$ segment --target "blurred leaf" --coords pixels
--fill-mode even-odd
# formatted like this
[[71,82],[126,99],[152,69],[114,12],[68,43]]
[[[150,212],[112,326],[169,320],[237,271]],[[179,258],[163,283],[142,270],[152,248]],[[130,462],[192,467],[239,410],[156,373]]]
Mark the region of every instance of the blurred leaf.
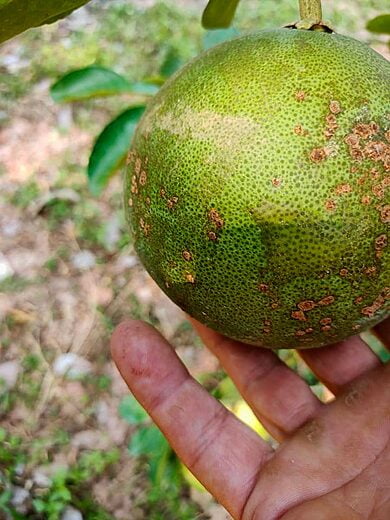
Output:
[[0,43],[32,27],[36,27],[47,23],[51,23],[66,16],[76,9],[87,3],[90,0],[47,0],[43,1],[31,0],[0,0]]
[[144,106],[129,108],[106,126],[98,137],[96,141],[89,159],[88,170],[89,186],[92,193],[98,195],[106,185],[110,177],[121,165],[124,161],[128,152],[131,140],[138,122],[145,108]]
[[90,66],[85,68],[73,71],[64,76],[51,87],[51,95],[55,102],[66,102],[87,99],[93,97],[105,96],[110,95],[133,91],[132,85],[124,78],[113,71],[99,66]]
[[131,455],[136,456],[145,455],[151,458],[158,458],[164,455],[169,446],[167,441],[161,432],[156,426],[152,425],[153,426],[142,427],[133,434],[129,446],[129,451]]
[[183,64],[183,62],[180,58],[177,53],[174,49],[170,49],[160,69],[160,74],[165,78],[167,78],[174,74]]
[[202,18],[202,24],[204,28],[209,29],[214,29],[227,28],[230,26],[235,14],[239,1],[240,0],[209,0],[209,1],[203,13]]
[[366,26],[367,30],[368,30],[375,33],[390,34],[390,14],[384,14],[376,17],[368,22]]
[[137,424],[145,422],[149,417],[147,413],[144,409],[132,395],[128,395],[123,398],[120,403],[119,408],[119,413],[122,418],[131,424]]
[[144,81],[142,82],[137,82],[133,84],[132,85],[131,92],[135,93],[151,95],[155,95],[159,90],[159,86],[156,85],[151,82],[148,82]]
[[223,42],[231,39],[239,35],[239,31],[234,28],[230,28],[228,29],[224,29],[208,31],[205,34],[203,40],[203,45],[204,49],[208,49]]

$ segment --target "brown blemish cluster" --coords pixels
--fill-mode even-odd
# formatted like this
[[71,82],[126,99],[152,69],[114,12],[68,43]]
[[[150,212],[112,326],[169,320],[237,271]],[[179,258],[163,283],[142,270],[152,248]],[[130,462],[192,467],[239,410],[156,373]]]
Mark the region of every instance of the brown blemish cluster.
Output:
[[193,258],[191,252],[187,250],[184,250],[182,253],[182,257],[187,261],[191,261]]
[[307,317],[306,313],[312,310],[318,306],[324,306],[331,305],[335,300],[334,296],[329,295],[316,302],[313,300],[305,300],[298,303],[297,306],[298,310],[293,310],[291,313],[291,317],[296,320],[301,321],[307,321]]
[[309,134],[308,130],[306,130],[301,126],[303,125],[296,125],[294,128],[294,133],[299,136],[307,136]]
[[[360,123],[355,126],[350,134],[345,138],[345,142],[348,146],[351,157],[355,160],[360,162],[365,159],[369,159],[383,164],[386,171],[390,171],[390,145],[387,143],[378,139],[376,140],[371,139],[378,135],[380,129],[378,124],[374,122],[367,123],[369,124]],[[365,143],[369,139],[371,140]]]
[[386,302],[386,301],[390,299],[390,288],[388,287],[387,287],[383,289],[379,295],[370,306],[364,307],[361,311],[362,314],[369,317],[369,318],[373,317],[376,312],[381,309]]
[[281,182],[281,180],[277,178],[273,178],[271,182],[272,182],[273,186],[277,187],[280,186]]
[[348,269],[344,268],[340,269],[339,273],[341,277],[346,277],[348,274]]
[[364,275],[365,273],[368,277],[376,275],[377,271],[377,268],[375,266],[371,266],[364,269]]
[[195,282],[195,278],[193,274],[189,273],[185,273],[184,276],[185,280],[189,283],[194,284]]
[[300,90],[295,93],[295,99],[300,102],[304,101],[306,97],[306,93],[304,91]]
[[161,198],[166,199],[166,204],[168,208],[169,209],[173,209],[176,205],[178,203],[179,199],[177,196],[174,196],[167,198],[167,194],[165,188],[163,187],[161,187],[159,192]]
[[325,201],[325,206],[326,210],[330,211],[334,211],[335,210],[337,206],[336,202],[332,199],[329,199]]
[[383,223],[390,223],[390,205],[385,205],[380,208],[380,218]]
[[386,234],[380,234],[375,240],[374,248],[375,248],[376,253],[376,257],[379,258],[383,255],[383,250],[387,247],[388,243],[388,239]]
[[337,115],[340,113],[341,113],[342,109],[340,104],[338,101],[334,100],[332,100],[329,105],[329,109],[332,114]]
[[310,153],[310,159],[314,162],[319,163],[325,160],[330,154],[330,150],[325,147],[321,147],[323,148],[314,148]]
[[335,190],[335,194],[338,195],[344,195],[352,192],[352,188],[350,184],[346,183],[345,184],[341,184],[336,187]]
[[151,228],[151,225],[146,223],[145,220],[141,217],[139,222],[141,230],[142,230],[145,236],[148,236],[149,233]]
[[331,100],[329,104],[329,109],[330,113],[326,117],[326,124],[324,132],[325,139],[329,139],[333,137],[339,127],[336,116],[341,113],[342,110],[339,102],[335,100]]
[[222,228],[224,224],[224,220],[223,220],[218,212],[215,208],[211,208],[208,214],[208,218],[218,229]]

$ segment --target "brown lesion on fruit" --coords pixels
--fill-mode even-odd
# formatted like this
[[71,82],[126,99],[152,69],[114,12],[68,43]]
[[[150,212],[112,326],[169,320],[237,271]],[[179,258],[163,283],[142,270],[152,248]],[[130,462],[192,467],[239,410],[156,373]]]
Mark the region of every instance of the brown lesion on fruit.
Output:
[[361,203],[365,205],[369,205],[371,202],[371,197],[368,195],[363,195],[361,199]]
[[352,192],[352,188],[350,184],[346,183],[345,183],[337,186],[336,185],[335,191],[334,189],[335,194],[339,196],[348,194]]
[[334,135],[339,127],[337,120],[334,114],[332,113],[333,114],[328,114],[326,117],[326,126],[324,132],[325,138],[329,139],[334,136]]
[[330,317],[325,317],[320,320],[320,325],[325,326],[331,325],[332,323],[332,318]]
[[305,312],[313,309],[316,307],[316,303],[312,300],[306,300],[299,302],[297,305],[298,309]]
[[293,130],[296,135],[301,136],[306,136],[309,134],[308,130],[305,130],[302,125],[298,124],[300,125],[296,125]]
[[126,166],[129,166],[135,159],[136,154],[135,153],[133,150],[130,150],[127,155],[126,160]]
[[325,202],[325,207],[327,211],[333,211],[335,210],[337,206],[336,202],[332,199],[327,199]]
[[167,201],[167,206],[169,210],[174,209],[176,205],[178,202],[179,198],[176,196],[171,196]]
[[321,327],[321,331],[323,332],[327,332],[331,330],[332,329],[331,325],[325,325]]
[[354,300],[354,304],[356,305],[360,305],[363,301],[363,296],[359,295],[361,296],[356,297]]
[[140,172],[139,179],[139,183],[141,186],[145,186],[147,181],[147,174],[145,170],[143,170]]
[[301,329],[302,330],[298,330],[295,332],[295,336],[300,337],[304,336],[306,335],[306,331]]
[[151,199],[148,195],[145,199],[145,204],[149,206],[151,205]]
[[339,273],[341,277],[345,277],[348,276],[348,269],[344,268],[341,268],[339,272]]
[[373,136],[378,134],[379,130],[379,128],[378,124],[374,122],[370,122],[369,124],[360,123],[356,125],[353,129],[353,133],[363,139],[367,139],[373,137]]
[[329,104],[329,109],[332,114],[337,115],[342,112],[342,109],[340,103],[336,100],[331,100]]
[[301,102],[305,100],[307,95],[304,91],[300,90],[296,92],[295,93],[295,99],[300,102]]
[[195,277],[192,273],[186,272],[184,275],[185,281],[191,284],[195,284]]
[[379,207],[380,219],[383,223],[390,223],[390,205],[385,205],[381,207]]
[[325,297],[318,301],[318,305],[323,306],[327,306],[333,304],[335,300],[335,298],[333,295],[329,295]]
[[161,187],[160,186],[159,194],[160,192],[160,197],[163,198],[167,197],[166,196],[166,192],[165,188]]
[[293,310],[291,313],[291,317],[296,320],[301,321],[307,321],[307,318],[305,314],[302,310]]
[[371,305],[369,306],[364,307],[361,311],[362,314],[370,318],[374,316],[376,312],[380,310],[386,302],[386,301],[390,299],[390,287],[385,287]]
[[151,225],[145,222],[144,218],[141,217],[139,221],[139,223],[140,227],[143,232],[145,236],[148,236],[150,232],[151,226]]
[[135,161],[134,170],[136,175],[139,175],[141,170],[142,164],[141,158],[140,157],[136,157]]
[[130,190],[132,194],[137,195],[138,193],[138,185],[136,175],[132,175],[131,182],[131,186]]
[[221,217],[219,213],[215,208],[211,208],[208,213],[208,217],[209,221],[213,223],[218,229],[222,228],[224,224],[224,220]]
[[319,163],[325,160],[326,160],[330,153],[330,152],[326,147],[323,147],[319,148],[315,148],[311,151],[309,156],[310,160],[316,163]]
[[385,192],[384,188],[381,183],[373,186],[372,186],[371,190],[375,197],[381,199],[383,199]]
[[366,268],[365,267],[364,271],[363,271],[366,276],[371,277],[376,275],[377,273],[377,268],[374,266],[370,266]]
[[208,239],[211,241],[216,241],[218,237],[217,238],[217,234],[213,231],[208,231],[207,234]]
[[282,181],[281,180],[277,178],[273,178],[271,181],[272,185],[276,187],[279,187],[280,186]]
[[272,310],[277,310],[279,307],[280,306],[279,302],[275,301],[274,301],[272,302],[271,302],[270,306]]
[[182,256],[184,259],[184,260],[188,261],[192,261],[193,257],[191,252],[187,250],[183,250],[185,251],[182,251]]
[[380,234],[375,240],[375,250],[378,252],[382,251],[387,246],[388,242],[388,238],[386,234]]

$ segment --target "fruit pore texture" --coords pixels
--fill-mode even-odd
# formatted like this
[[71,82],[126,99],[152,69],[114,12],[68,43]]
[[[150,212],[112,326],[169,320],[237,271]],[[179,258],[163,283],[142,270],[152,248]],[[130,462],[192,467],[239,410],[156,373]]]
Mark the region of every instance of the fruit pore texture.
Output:
[[390,311],[390,248],[388,234],[390,219],[390,64],[366,45],[341,35],[291,29],[278,29],[245,36],[217,46],[193,60],[166,83],[149,107],[138,127],[129,155],[125,184],[125,201],[127,217],[134,234],[137,252],[149,273],[170,298],[189,314],[215,330],[246,343],[272,348],[296,348],[324,346],[357,333],[384,319]]

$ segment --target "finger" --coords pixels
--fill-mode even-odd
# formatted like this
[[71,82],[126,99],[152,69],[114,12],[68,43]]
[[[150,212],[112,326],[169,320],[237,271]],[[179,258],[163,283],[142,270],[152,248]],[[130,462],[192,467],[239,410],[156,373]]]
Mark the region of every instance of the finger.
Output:
[[[284,514],[295,506],[339,490],[341,500],[346,501],[345,487],[383,459],[390,437],[390,364],[378,368],[364,375],[346,387],[342,395],[329,405],[324,407],[319,415],[300,429],[294,437],[286,442],[264,468],[243,512],[242,520],[259,518],[266,520],[284,518]],[[332,516],[319,516],[300,515],[295,518],[336,518]],[[361,497],[355,490],[354,502],[359,501]],[[337,518],[348,518],[342,515]]]
[[322,405],[320,401],[315,397],[310,388],[302,379],[285,365],[272,351],[247,345],[227,338],[193,320],[191,320],[205,344],[218,358],[223,366],[234,382],[238,390],[267,430],[277,439],[281,440],[293,432],[308,420],[317,414]]
[[340,393],[344,386],[366,372],[381,365],[380,360],[359,336],[355,336],[346,340],[327,347],[315,349],[305,349],[298,352],[301,357],[320,380],[336,395]]
[[114,333],[111,344],[112,356],[129,388],[149,413],[165,435],[177,454],[194,474],[227,510],[235,517],[239,517],[247,497],[255,483],[258,472],[262,466],[273,454],[272,449],[264,441],[213,398],[192,378],[171,347],[153,328],[139,321],[129,321],[119,326]]
[[390,318],[388,318],[380,323],[375,327],[374,327],[373,331],[386,347],[390,350]]

